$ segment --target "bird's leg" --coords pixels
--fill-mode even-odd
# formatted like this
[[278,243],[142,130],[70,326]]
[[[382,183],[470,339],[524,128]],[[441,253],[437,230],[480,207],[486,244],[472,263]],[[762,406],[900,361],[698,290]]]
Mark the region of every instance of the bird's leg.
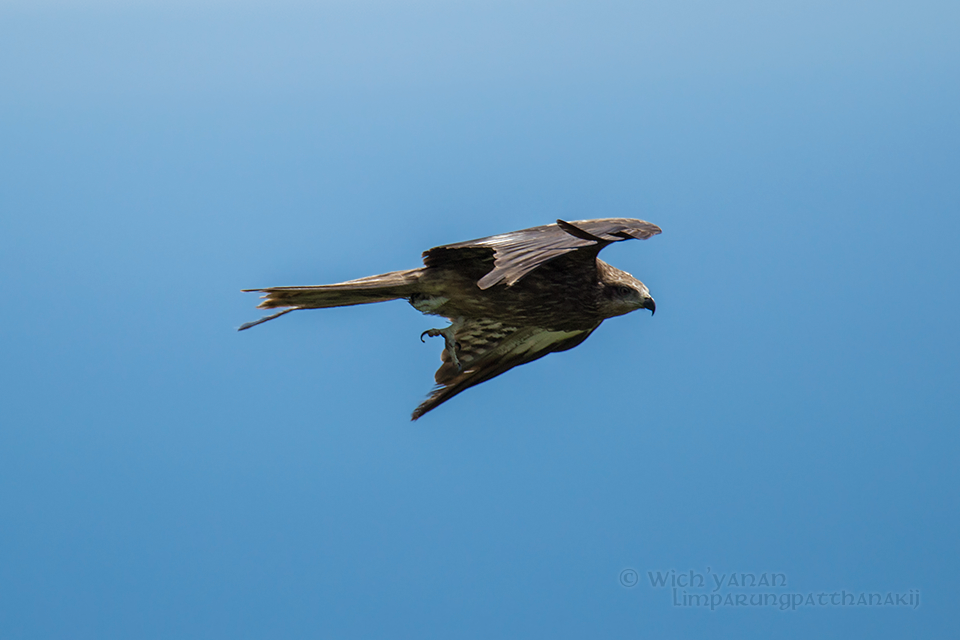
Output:
[[445,347],[450,356],[452,363],[457,367],[458,371],[462,371],[462,366],[457,355],[457,351],[459,346],[455,338],[456,331],[463,325],[463,318],[456,318],[450,325],[442,329],[433,328],[423,332],[420,337],[422,342],[425,342],[423,338],[425,335],[431,337],[443,336],[445,340]]

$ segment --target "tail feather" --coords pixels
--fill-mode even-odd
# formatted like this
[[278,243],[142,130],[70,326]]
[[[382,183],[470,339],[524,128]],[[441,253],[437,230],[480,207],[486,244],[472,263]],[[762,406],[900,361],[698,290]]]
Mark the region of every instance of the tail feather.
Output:
[[423,269],[415,269],[391,272],[330,285],[291,287],[278,287],[244,290],[246,292],[261,292],[266,294],[258,307],[264,309],[285,308],[280,312],[240,326],[241,331],[299,309],[339,307],[387,301],[407,297],[417,291],[417,282]]
[[289,308],[291,309],[286,309],[278,313],[263,317],[255,321],[245,323],[239,327],[238,331],[242,331],[276,318],[286,314],[287,313],[297,310],[297,308]]

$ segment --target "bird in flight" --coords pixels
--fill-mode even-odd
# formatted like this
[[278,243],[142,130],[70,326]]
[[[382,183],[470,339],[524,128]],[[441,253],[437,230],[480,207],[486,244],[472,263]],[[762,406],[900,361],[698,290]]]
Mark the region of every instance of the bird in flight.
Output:
[[295,310],[336,307],[404,299],[422,313],[446,317],[451,323],[443,329],[429,329],[420,336],[443,337],[442,363],[435,375],[436,386],[428,398],[413,411],[413,421],[464,390],[553,352],[565,351],[582,343],[604,320],[643,308],[655,312],[655,303],[646,286],[631,275],[598,259],[598,252],[611,243],[631,239],[647,239],[662,232],[658,226],[642,220],[612,218],[556,223],[429,249],[422,254],[424,266],[329,285],[264,288],[244,291],[265,293],[258,308],[284,310],[241,326],[242,331]]

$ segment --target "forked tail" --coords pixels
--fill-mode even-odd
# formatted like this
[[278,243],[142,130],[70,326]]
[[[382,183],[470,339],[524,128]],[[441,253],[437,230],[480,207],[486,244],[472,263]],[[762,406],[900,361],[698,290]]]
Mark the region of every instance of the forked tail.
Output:
[[284,308],[282,311],[242,325],[239,330],[244,330],[273,319],[295,310],[304,309],[338,307],[387,301],[410,296],[417,291],[417,282],[423,269],[419,268],[377,275],[335,284],[297,287],[278,287],[244,290],[246,292],[262,292],[266,294],[258,307],[266,309]]

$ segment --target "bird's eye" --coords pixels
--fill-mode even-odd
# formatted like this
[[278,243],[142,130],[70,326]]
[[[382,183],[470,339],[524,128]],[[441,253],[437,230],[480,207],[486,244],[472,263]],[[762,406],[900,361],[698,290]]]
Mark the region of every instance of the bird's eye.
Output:
[[617,293],[622,296],[627,296],[631,294],[632,293],[632,289],[626,286],[620,286],[618,287],[617,288]]

